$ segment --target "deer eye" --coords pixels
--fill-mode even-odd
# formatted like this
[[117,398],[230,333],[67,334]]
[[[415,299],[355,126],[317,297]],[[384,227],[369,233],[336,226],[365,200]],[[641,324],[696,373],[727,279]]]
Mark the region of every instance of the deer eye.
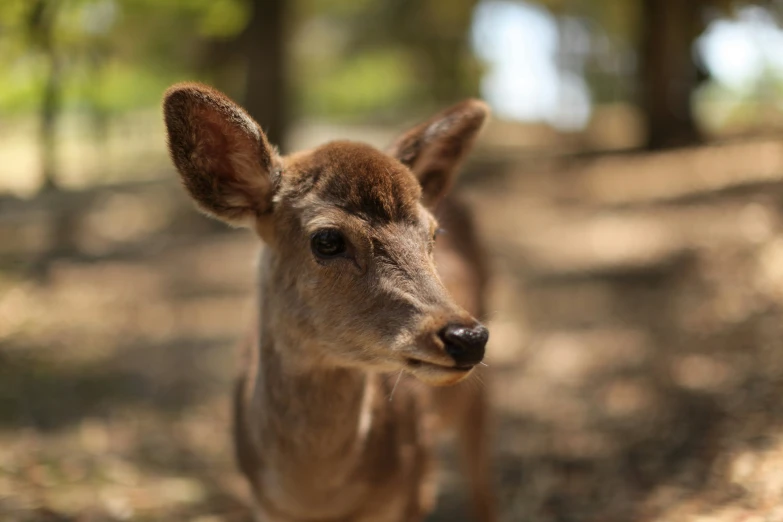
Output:
[[326,229],[317,232],[311,236],[311,248],[315,256],[321,259],[331,259],[342,255],[346,253],[347,249],[346,241],[343,235],[338,231],[334,229]]
[[432,236],[433,243],[437,238],[438,236],[446,232],[445,231],[443,228],[436,228],[434,232],[433,233],[433,238]]

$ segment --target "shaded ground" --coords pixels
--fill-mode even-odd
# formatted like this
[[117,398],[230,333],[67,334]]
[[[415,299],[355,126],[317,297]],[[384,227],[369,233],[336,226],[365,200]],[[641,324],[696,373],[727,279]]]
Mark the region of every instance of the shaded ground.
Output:
[[[499,490],[506,521],[747,520],[783,520],[783,403],[780,399],[783,388],[783,150],[777,144],[759,142],[652,157],[618,157],[568,163],[474,165],[465,191],[475,208],[495,266],[490,360],[497,415],[496,462]],[[244,486],[234,469],[228,435],[228,396],[235,363],[234,344],[250,315],[254,241],[244,233],[223,230],[195,214],[175,183],[147,183],[42,198],[33,202],[0,201],[0,519],[25,521],[192,520],[203,522],[245,521]],[[465,520],[462,494],[448,466],[438,521]]]

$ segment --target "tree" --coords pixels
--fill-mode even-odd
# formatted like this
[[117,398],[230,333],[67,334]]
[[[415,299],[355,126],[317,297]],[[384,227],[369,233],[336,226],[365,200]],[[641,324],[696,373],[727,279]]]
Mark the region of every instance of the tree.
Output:
[[572,0],[541,0],[540,2],[557,14],[577,11],[593,19],[617,41],[634,49],[637,60],[637,68],[633,78],[635,101],[646,118],[647,149],[657,149],[692,144],[701,141],[701,136],[693,115],[691,99],[695,90],[708,77],[698,62],[692,45],[706,27],[706,15],[708,11],[727,14],[740,5],[753,3],[776,6],[781,4],[762,0],[643,0],[594,0],[583,2]]
[[62,71],[63,67],[61,51],[55,38],[55,30],[60,7],[59,2],[48,0],[35,0],[27,16],[27,30],[31,46],[44,55],[46,62],[46,69],[40,113],[40,139],[43,186],[45,190],[52,190],[57,188],[56,162],[56,131],[57,119],[60,113],[62,93]]
[[253,0],[250,20],[243,36],[247,67],[246,75],[244,103],[246,109],[260,124],[272,143],[285,150],[285,140],[288,121],[287,71],[286,64],[288,58],[286,50],[287,24],[287,0]]
[[703,17],[703,2],[699,0],[642,0],[642,22],[639,49],[639,67],[637,78],[640,106],[646,117],[647,127],[647,149],[658,149],[700,142],[700,136],[691,107],[691,96],[700,82],[699,72],[696,65],[692,48],[695,38],[704,30]]

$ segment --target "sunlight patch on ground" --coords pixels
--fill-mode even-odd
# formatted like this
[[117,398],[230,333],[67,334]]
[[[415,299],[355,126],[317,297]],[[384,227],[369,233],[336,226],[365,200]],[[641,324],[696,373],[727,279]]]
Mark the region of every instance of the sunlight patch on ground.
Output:
[[[169,163],[162,120],[158,110],[153,109],[115,118],[106,129],[93,129],[86,118],[68,114],[64,115],[58,128],[57,153],[57,179],[64,187],[75,188],[124,180],[134,180],[155,179]],[[40,188],[42,181],[42,168],[38,126],[32,115],[4,124],[0,129],[0,156],[3,160],[0,164],[0,193],[7,192],[21,196],[31,196]]]

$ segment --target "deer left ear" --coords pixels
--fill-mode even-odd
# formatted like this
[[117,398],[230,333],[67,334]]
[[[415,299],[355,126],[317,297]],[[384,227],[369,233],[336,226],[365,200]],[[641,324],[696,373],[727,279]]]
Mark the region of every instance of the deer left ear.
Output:
[[217,90],[197,83],[181,83],[173,86],[166,92],[163,105],[170,155],[186,188],[201,210],[209,215],[234,225],[250,226],[254,220],[272,211],[272,202],[277,180],[276,167],[279,161],[276,150],[270,144],[258,124],[239,106]]
[[475,138],[481,129],[490,112],[489,108],[484,102],[474,99],[468,99],[439,113],[432,118],[403,134],[390,148],[388,152],[409,168],[417,177],[422,187],[422,196],[424,205],[433,209],[448,192],[453,184],[459,166],[471,147]]

